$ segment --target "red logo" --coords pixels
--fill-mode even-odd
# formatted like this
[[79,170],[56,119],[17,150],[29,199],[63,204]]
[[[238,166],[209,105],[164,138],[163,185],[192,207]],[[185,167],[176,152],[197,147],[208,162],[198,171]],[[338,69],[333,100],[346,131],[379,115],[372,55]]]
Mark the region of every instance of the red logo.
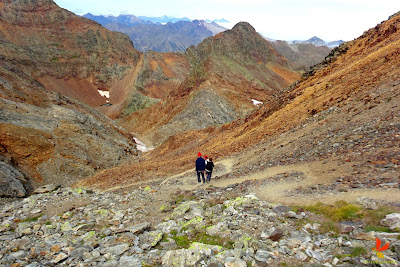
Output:
[[384,256],[382,252],[381,251],[387,250],[389,247],[390,243],[388,243],[381,247],[381,240],[378,238],[376,238],[376,248],[375,246],[372,250],[376,253],[379,258],[384,258]]

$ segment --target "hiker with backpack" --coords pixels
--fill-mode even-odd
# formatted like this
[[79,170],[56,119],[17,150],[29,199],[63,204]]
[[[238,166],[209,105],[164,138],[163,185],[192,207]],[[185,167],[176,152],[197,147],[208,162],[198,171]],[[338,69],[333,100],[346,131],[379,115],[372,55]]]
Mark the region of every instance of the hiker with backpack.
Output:
[[210,182],[212,174],[213,168],[214,168],[214,164],[211,157],[210,159],[209,157],[209,161],[208,159],[206,166],[205,171],[207,175],[207,181]]
[[196,161],[196,171],[197,173],[198,183],[201,183],[200,175],[202,176],[202,180],[204,184],[205,182],[205,174],[204,174],[206,166],[205,161],[202,157],[200,151],[198,154],[198,157]]

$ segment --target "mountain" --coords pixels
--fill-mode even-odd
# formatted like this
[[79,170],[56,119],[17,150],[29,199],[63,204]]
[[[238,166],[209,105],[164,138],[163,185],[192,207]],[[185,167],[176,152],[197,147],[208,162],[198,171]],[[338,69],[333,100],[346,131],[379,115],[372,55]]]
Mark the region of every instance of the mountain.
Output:
[[177,18],[168,16],[154,17],[143,16],[139,16],[139,18],[145,21],[150,22],[157,23],[161,24],[174,23],[181,21],[191,21],[189,18],[185,17],[181,18]]
[[21,62],[24,71],[28,73],[48,90],[58,92],[76,99],[93,107],[101,106],[106,103],[106,98],[100,95],[98,89],[106,91],[125,76],[137,63],[141,55],[132,45],[131,40],[123,34],[111,32],[103,28],[97,23],[87,19],[79,17],[68,11],[60,8],[53,2],[49,0],[23,2],[19,1],[11,2],[5,1],[1,8],[2,27],[0,29],[0,34],[2,41],[0,48],[0,53],[8,60],[12,62]]
[[214,22],[215,23],[229,23],[229,21],[223,18],[219,19],[216,19],[212,20],[206,19],[205,21],[210,23]]
[[[400,52],[400,16],[395,16],[390,19],[365,32],[362,36],[333,49],[323,62],[310,73],[289,87],[276,93],[250,115],[219,127],[210,127],[193,131],[188,130],[171,136],[164,143],[145,155],[141,164],[133,164],[126,168],[116,168],[103,172],[84,182],[80,185],[96,183],[102,187],[108,187],[116,176],[120,177],[119,185],[156,177],[169,177],[174,173],[186,171],[192,168],[198,151],[229,162],[230,173],[217,179],[226,179],[226,184],[234,184],[236,178],[251,174],[268,177],[269,170],[281,170],[280,182],[288,172],[297,171],[305,173],[310,170],[309,183],[291,183],[290,191],[284,198],[289,198],[298,191],[306,193],[314,201],[318,201],[324,191],[354,198],[350,192],[363,194],[364,190],[377,190],[391,184],[398,186],[398,172],[400,148],[399,130],[400,84]],[[204,48],[215,44],[222,45],[226,34],[235,34],[238,38],[235,42],[229,38],[224,41],[237,47],[247,40],[256,40],[242,34],[249,28],[242,24],[237,28],[208,39],[190,54],[198,55],[197,59],[206,58],[211,54]],[[215,69],[211,58],[198,67],[198,79],[191,82],[196,88],[201,87],[206,88],[211,75],[207,70]],[[232,48],[213,53],[221,53],[231,58],[250,57],[260,58],[258,53],[246,53],[233,54]],[[161,107],[165,106],[164,112],[174,108],[165,102],[159,104],[157,116],[164,118]],[[208,116],[206,109],[207,105],[197,102],[202,117]],[[187,102],[194,98],[195,94],[187,98]],[[216,73],[214,79],[220,78],[220,73]],[[187,92],[190,96],[191,89],[187,87]],[[174,164],[166,164],[172,160]]]
[[331,48],[339,46],[339,45],[345,41],[341,40],[328,42],[325,42],[325,41],[315,36],[305,41],[304,40],[300,40],[288,41],[288,43],[292,45],[301,44],[312,44],[316,46],[326,46]]
[[326,46],[317,46],[313,44],[307,43],[301,43],[291,44],[285,41],[278,40],[273,42],[272,43],[275,49],[293,63],[296,69],[304,71],[308,70],[312,66],[322,62],[325,58],[330,53],[331,49]]
[[145,137],[156,144],[160,144],[170,136],[183,131],[197,129],[203,129],[211,126],[224,124],[244,116],[256,108],[251,100],[265,101],[299,78],[299,74],[293,70],[291,63],[274,49],[272,45],[257,33],[252,26],[244,22],[236,24],[233,29],[220,33],[215,36],[206,39],[196,47],[192,46],[185,52],[185,57],[189,64],[188,74],[184,76],[183,82],[158,103],[124,117],[120,121],[122,126]]
[[227,29],[214,22],[210,23],[202,20],[174,19],[165,16],[156,18],[146,17],[137,17],[132,15],[106,16],[101,15],[95,16],[89,13],[83,16],[101,24],[105,27],[110,30],[127,34],[133,42],[136,49],[145,52],[150,50],[158,52],[168,52],[185,51],[189,46],[198,44],[206,38],[226,30]]
[[132,26],[127,26],[122,24],[112,23],[104,25],[107,29],[124,33],[129,36],[138,50],[145,52],[150,50],[158,52],[168,52],[185,51],[189,46],[198,44],[206,38],[226,29],[215,24],[211,24],[203,21],[193,20],[195,21],[181,21],[174,23],[168,23],[164,25],[158,24],[144,24]]
[[[1,85],[0,89],[1,99],[1,173],[8,173],[4,177],[15,177],[0,182],[5,190],[1,194],[24,195],[23,190],[53,182],[68,185],[97,172],[135,159],[138,154],[132,135],[112,121],[88,106],[93,107],[117,120],[132,132],[148,134],[150,129],[146,127],[155,123],[154,132],[148,137],[161,136],[160,142],[173,134],[187,130],[199,129],[232,121],[256,108],[251,99],[263,100],[288,85],[299,77],[287,60],[283,57],[247,23],[238,24],[234,29],[203,41],[197,48],[193,46],[184,53],[164,53],[148,52],[143,54],[136,50],[127,36],[106,30],[97,23],[60,8],[52,0],[2,2],[0,9],[3,24],[0,29]],[[200,117],[201,124],[196,125],[198,99],[207,110],[207,117]],[[204,28],[205,22],[195,21],[190,23]]]
[[108,118],[74,99],[80,100],[92,106],[98,106],[106,103],[106,99],[99,94],[98,89],[107,90],[126,75],[140,57],[140,53],[134,49],[129,39],[124,35],[108,31],[95,22],[79,17],[68,11],[60,8],[51,0],[17,1],[0,1],[0,15],[2,23],[0,30],[0,140],[0,195],[13,196],[22,196],[33,187],[50,183],[71,184],[94,173],[135,159],[138,154],[132,135],[120,127]]
[[137,17],[133,15],[120,15],[116,17],[111,15],[107,16],[101,15],[94,15],[90,13],[88,13],[82,16],[86,18],[97,22],[101,24],[101,25],[105,25],[111,23],[117,23],[129,26],[131,26],[139,24],[153,24],[151,21],[145,20],[139,17]]

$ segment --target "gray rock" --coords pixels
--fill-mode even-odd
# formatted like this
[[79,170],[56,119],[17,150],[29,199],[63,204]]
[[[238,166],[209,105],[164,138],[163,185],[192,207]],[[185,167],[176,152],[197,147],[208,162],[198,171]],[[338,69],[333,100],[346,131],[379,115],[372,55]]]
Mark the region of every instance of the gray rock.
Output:
[[247,267],[247,263],[243,260],[239,258],[230,258],[232,259],[227,259],[227,261],[226,261],[224,266],[227,267]]
[[301,251],[298,251],[295,256],[295,258],[301,261],[305,261],[307,259],[307,255]]
[[160,231],[152,231],[150,232],[146,232],[140,236],[140,247],[143,249],[148,249],[156,246],[161,240],[163,236],[163,233]]
[[255,256],[255,259],[258,261],[263,262],[267,262],[270,257],[271,257],[271,253],[265,250],[260,250],[262,249],[258,250],[257,251],[257,252]]
[[165,254],[162,258],[162,264],[166,266],[193,266],[200,261],[205,258],[209,257],[222,251],[222,247],[210,245],[199,243],[192,243],[189,249],[182,249],[178,250],[168,251]]
[[108,253],[113,255],[117,255],[117,256],[121,255],[128,250],[129,250],[129,245],[127,244],[119,244],[121,245],[112,246],[114,247],[109,247],[102,249],[100,253],[102,254],[106,254]]
[[369,209],[377,209],[378,207],[378,206],[374,200],[370,198],[366,197],[358,197],[356,201],[358,201],[356,202],[364,207],[364,208]]
[[144,232],[144,231],[149,229],[150,227],[150,223],[146,222],[144,223],[139,224],[129,227],[127,227],[126,230],[129,231],[134,234],[140,234]]
[[214,125],[218,125],[226,123],[238,118],[239,115],[232,104],[223,97],[218,95],[211,88],[208,90],[200,90],[193,95],[190,100],[185,109],[172,119],[171,122],[161,127],[158,133],[157,143],[161,143],[169,137],[177,132],[177,130],[182,131],[189,130],[187,129],[196,130],[203,129]]
[[122,256],[119,261],[120,266],[133,267],[141,267],[142,265],[141,260],[133,256]]
[[59,254],[54,258],[52,262],[56,263],[56,264],[66,259],[67,258],[69,257],[64,253],[61,253]]
[[387,216],[382,220],[381,219],[381,224],[382,224],[389,227],[393,230],[400,229],[400,213],[392,213],[392,214],[385,215]]
[[33,194],[41,194],[48,193],[54,191],[62,186],[60,185],[53,184],[49,184],[38,188],[33,191]]
[[79,260],[83,260],[84,254],[90,251],[89,250],[89,249],[82,247],[80,248],[78,248],[72,251],[71,250],[70,256],[72,259]]
[[25,257],[26,253],[27,252],[20,250],[22,251],[13,252],[9,254],[11,255],[9,255],[11,259],[18,260],[23,259]]
[[273,211],[277,213],[285,213],[290,211],[290,208],[286,206],[277,206],[273,208]]
[[0,161],[0,197],[22,197],[26,196],[27,193],[21,181],[26,181],[24,175],[10,165],[2,161]]

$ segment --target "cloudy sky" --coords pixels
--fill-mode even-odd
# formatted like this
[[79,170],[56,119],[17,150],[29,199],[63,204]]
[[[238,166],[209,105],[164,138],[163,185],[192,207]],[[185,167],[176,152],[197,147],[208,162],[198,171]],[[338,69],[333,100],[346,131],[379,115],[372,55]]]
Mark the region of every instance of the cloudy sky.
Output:
[[304,40],[316,36],[328,41],[341,39],[347,41],[358,37],[366,30],[373,27],[393,14],[400,10],[399,0],[264,0],[160,0],[142,1],[132,0],[54,0],[58,5],[78,14],[88,13],[109,15],[130,14],[138,16],[160,16],[187,17],[191,19],[215,19],[224,18],[232,23],[223,26],[231,28],[236,23],[240,21],[247,21],[259,32],[270,38],[288,40]]

